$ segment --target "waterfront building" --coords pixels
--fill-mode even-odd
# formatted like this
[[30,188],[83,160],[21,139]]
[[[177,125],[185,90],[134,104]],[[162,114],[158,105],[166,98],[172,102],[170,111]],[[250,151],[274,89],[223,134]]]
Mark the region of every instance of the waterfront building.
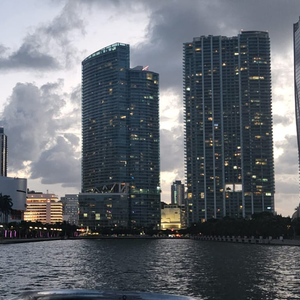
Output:
[[[121,215],[123,219],[118,221],[116,226],[135,228],[160,228],[160,181],[159,144],[159,94],[158,85],[159,75],[140,66],[130,69],[130,59],[129,44],[115,43],[92,54],[82,61],[82,192],[79,196],[79,223],[84,225],[89,224],[103,224],[95,218],[114,220],[113,212],[121,205],[122,214],[116,217],[116,221]],[[111,207],[107,207],[107,212],[97,211],[94,207],[101,207],[109,200]],[[101,202],[87,207],[87,198]]]
[[26,210],[24,214],[24,221],[40,222],[44,224],[54,224],[58,222],[63,222],[63,205],[55,194],[52,194],[32,191],[28,191],[27,194],[26,206]]
[[[24,212],[26,208],[26,199],[27,183],[27,179],[23,178],[16,178],[10,177],[0,176],[0,194],[4,196],[5,195],[9,195],[12,200],[13,205],[12,207],[13,211],[9,216],[8,222],[16,221],[20,221],[24,219]],[[0,221],[5,216],[1,216],[1,211],[0,213]]]
[[171,204],[183,205],[185,204],[184,197],[185,193],[184,188],[184,184],[182,184],[180,180],[175,180],[171,186]]
[[258,31],[243,31],[237,36],[232,37],[216,36],[203,36],[194,38],[192,42],[184,43],[184,94],[185,138],[185,160],[188,206],[188,220],[189,224],[213,218],[221,218],[227,216],[249,218],[252,214],[265,211],[274,212],[274,169],[273,146],[271,90],[270,53],[270,44],[268,32]]
[[63,220],[73,225],[78,225],[78,212],[79,208],[78,201],[78,194],[67,194],[63,197],[61,197],[61,201],[63,205]]
[[173,230],[183,229],[186,228],[186,219],[184,206],[182,206],[175,204],[168,204],[162,203],[161,208],[161,229],[164,230],[170,229]]
[[128,193],[82,193],[79,195],[80,203],[79,226],[84,227],[89,229],[110,228],[127,228],[129,221],[129,208]]
[[296,125],[297,132],[298,154],[298,170],[300,175],[300,27],[299,29],[300,23],[300,19],[299,17],[299,21],[293,25],[293,29],[294,33],[293,37],[294,43],[294,85],[295,103]]
[[4,133],[4,128],[0,127],[0,176],[7,176],[7,137]]

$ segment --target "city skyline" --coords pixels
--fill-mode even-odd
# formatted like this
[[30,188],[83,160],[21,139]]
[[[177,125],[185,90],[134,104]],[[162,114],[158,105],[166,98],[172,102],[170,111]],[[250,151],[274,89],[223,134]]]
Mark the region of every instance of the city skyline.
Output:
[[290,1],[288,5],[278,1],[265,1],[254,5],[231,0],[227,5],[218,1],[190,1],[183,3],[179,1],[157,1],[149,2],[121,1],[117,2],[107,1],[46,1],[42,3],[38,1],[2,1],[1,6],[1,16],[3,27],[8,30],[2,34],[0,64],[3,87],[1,95],[1,122],[8,137],[8,176],[28,177],[28,187],[35,190],[50,191],[60,195],[79,192],[80,188],[80,63],[87,54],[113,43],[120,42],[131,44],[132,54],[132,65],[148,64],[150,69],[160,74],[161,122],[161,173],[162,201],[170,202],[170,186],[174,180],[184,180],[183,160],[182,75],[182,45],[196,36],[207,35],[220,35],[233,36],[242,29],[247,30],[268,30],[271,42],[275,156],[276,187],[275,210],[282,215],[292,215],[294,208],[299,204],[298,189],[298,171],[296,133],[294,110],[293,83],[293,24],[299,19],[300,5],[299,1]]

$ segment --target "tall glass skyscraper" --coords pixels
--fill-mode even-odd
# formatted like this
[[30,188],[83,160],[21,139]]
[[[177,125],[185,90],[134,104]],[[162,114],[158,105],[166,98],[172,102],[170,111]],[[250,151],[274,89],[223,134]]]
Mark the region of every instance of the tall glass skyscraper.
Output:
[[192,42],[184,43],[184,79],[185,133],[185,157],[189,223],[203,221],[212,218],[221,218],[225,216],[238,217],[249,217],[254,213],[265,211],[274,212],[274,169],[273,146],[271,90],[270,53],[270,45],[268,33],[259,31],[243,31],[236,37],[212,36],[203,36],[194,38]]
[[[92,193],[100,195],[106,202],[110,199],[111,203],[105,205],[97,212],[94,205],[90,212],[86,208],[87,219],[95,218],[95,227],[108,226],[144,227],[159,228],[160,220],[160,174],[159,151],[159,74],[149,71],[147,67],[137,67],[130,70],[129,44],[116,43],[100,50],[87,57],[82,63],[82,192],[86,194]],[[79,195],[79,202],[84,204],[82,200]],[[84,216],[80,219],[84,224]]]
[[300,19],[299,17],[299,21],[293,25],[294,33],[294,78],[295,100],[295,108],[296,120],[297,134],[298,150],[298,154],[299,174],[300,172],[300,27],[299,29],[300,23]]
[[0,152],[1,150],[0,157],[0,176],[7,176],[7,137],[4,133],[4,129],[2,128],[0,128]]

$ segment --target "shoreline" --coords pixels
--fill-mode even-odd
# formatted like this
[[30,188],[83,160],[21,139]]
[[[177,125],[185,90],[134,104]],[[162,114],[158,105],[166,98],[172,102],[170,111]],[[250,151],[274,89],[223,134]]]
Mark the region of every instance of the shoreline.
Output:
[[203,241],[222,242],[231,243],[252,244],[265,245],[286,246],[300,246],[300,240],[296,239],[287,239],[281,238],[277,239],[269,238],[265,238],[259,237],[261,238],[249,237],[239,237],[231,236],[233,237],[225,236],[193,236],[195,237],[191,237],[191,239]]
[[4,239],[0,239],[0,245],[3,244],[7,244],[22,243],[39,242],[45,241],[62,240],[62,238],[60,237],[55,237],[51,238],[51,237],[49,238],[18,238]]
[[116,239],[121,240],[138,239],[142,240],[153,239],[165,239],[176,240],[189,239],[201,241],[220,242],[232,243],[249,244],[265,245],[284,246],[300,246],[300,240],[286,239],[259,238],[249,237],[210,236],[202,236],[180,237],[156,236],[82,236],[78,237],[70,237],[66,238],[62,237],[38,238],[25,238],[17,239],[19,238],[5,239],[0,239],[0,245],[4,244],[31,243],[32,242],[54,241],[59,240],[111,240]]
[[190,239],[190,237],[162,237],[142,236],[82,236],[78,237],[69,237],[65,238],[63,237],[43,238],[21,238],[23,239],[16,238],[12,238],[0,239],[0,245],[3,244],[25,243],[36,242],[48,241],[59,240],[90,240],[111,239]]

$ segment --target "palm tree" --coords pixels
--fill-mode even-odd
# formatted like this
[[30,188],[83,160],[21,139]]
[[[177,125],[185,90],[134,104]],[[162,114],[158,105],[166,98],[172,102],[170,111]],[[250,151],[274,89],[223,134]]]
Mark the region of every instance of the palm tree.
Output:
[[5,223],[8,223],[8,215],[12,212],[12,208],[13,204],[11,197],[8,195],[4,195],[0,194],[0,211],[5,217]]

